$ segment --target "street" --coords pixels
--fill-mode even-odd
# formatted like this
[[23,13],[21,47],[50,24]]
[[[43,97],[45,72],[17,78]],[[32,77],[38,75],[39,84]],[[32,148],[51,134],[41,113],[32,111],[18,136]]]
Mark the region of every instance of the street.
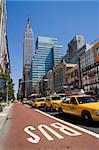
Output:
[[81,118],[71,115],[65,114],[59,115],[59,112],[55,111],[57,112],[53,112],[47,111],[45,112],[57,118],[59,118],[63,120],[74,124],[81,127],[89,130],[99,134],[99,122],[93,122],[89,124],[85,124],[81,119]]
[[[0,150],[49,150],[64,150],[68,149],[73,150],[98,150],[99,148],[99,135],[95,133],[80,127],[76,126],[72,124],[59,119],[55,117],[51,116],[45,112],[35,109],[33,109],[27,106],[20,103],[14,103],[14,104],[11,109],[7,120],[0,134]],[[98,127],[94,129],[96,129],[98,133],[99,129],[99,127]]]

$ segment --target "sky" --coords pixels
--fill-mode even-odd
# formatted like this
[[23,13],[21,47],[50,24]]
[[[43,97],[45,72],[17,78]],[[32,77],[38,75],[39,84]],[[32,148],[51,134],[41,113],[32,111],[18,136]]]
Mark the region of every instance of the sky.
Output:
[[18,82],[19,78],[22,78],[23,66],[23,48],[24,34],[26,27],[27,19],[29,15],[30,19],[30,22],[32,29],[34,33],[34,40],[36,41],[37,37],[40,36],[45,36],[54,37],[58,38],[60,44],[62,44],[64,48],[64,56],[66,53],[68,43],[73,39],[73,37],[78,34],[83,35],[84,35],[86,43],[90,43],[99,37],[99,2],[97,1],[73,1],[75,0],[69,1],[58,1],[54,0],[54,1],[50,0],[46,1],[39,0],[35,1],[31,0],[31,1],[27,0],[27,1],[20,0],[14,1],[16,0],[7,0],[7,32],[9,48],[10,57],[11,69],[11,76],[15,85],[15,90],[17,93],[18,86]]

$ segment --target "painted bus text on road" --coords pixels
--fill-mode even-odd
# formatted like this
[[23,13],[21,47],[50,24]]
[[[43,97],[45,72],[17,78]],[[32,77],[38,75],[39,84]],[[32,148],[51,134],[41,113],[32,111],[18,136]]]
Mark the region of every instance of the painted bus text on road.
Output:
[[[54,138],[53,137],[49,135],[49,132],[55,136],[59,139],[64,139],[64,137],[60,134],[55,131],[50,127],[49,127],[46,125],[39,125],[38,127],[39,131],[43,134],[44,137],[46,137],[46,139],[50,141],[54,140]],[[81,133],[75,130],[60,123],[56,122],[57,123],[52,123],[51,126],[57,129],[61,132],[68,136],[80,136],[81,134]],[[24,128],[25,133],[26,133],[30,136],[32,137],[27,138],[28,141],[32,143],[38,143],[40,141],[40,137],[32,132],[34,129],[35,131],[35,128],[31,126],[28,126]]]

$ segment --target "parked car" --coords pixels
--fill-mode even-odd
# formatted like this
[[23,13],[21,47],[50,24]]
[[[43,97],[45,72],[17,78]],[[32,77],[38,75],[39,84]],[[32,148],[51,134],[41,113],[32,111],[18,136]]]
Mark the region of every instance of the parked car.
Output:
[[89,122],[93,120],[95,121],[99,121],[99,99],[96,99],[95,97],[88,95],[73,95],[75,96],[70,96],[64,100],[62,101],[61,106],[59,109],[59,113],[64,112],[64,113],[68,113],[82,118],[84,120],[82,121]]
[[54,95],[50,96],[47,96],[45,102],[46,102],[46,106],[45,109],[49,109],[48,108],[52,111],[54,110],[58,110],[58,108],[59,108],[62,101],[63,100],[62,97],[58,96],[59,95],[53,96]]
[[62,97],[63,101],[66,97],[70,96],[70,94],[60,93],[58,93],[58,96]]
[[35,98],[32,102],[32,106],[36,108],[45,107],[45,97],[41,97],[39,98]]
[[23,99],[22,103],[25,104],[29,104],[29,100],[27,98],[23,98]]

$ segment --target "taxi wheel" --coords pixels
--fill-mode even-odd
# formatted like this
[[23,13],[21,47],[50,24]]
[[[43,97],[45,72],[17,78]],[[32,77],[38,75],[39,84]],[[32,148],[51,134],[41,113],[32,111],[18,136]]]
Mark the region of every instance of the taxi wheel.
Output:
[[48,109],[46,105],[45,104],[44,110],[47,111]]
[[35,109],[37,107],[35,103]]
[[51,105],[50,110],[52,113],[53,109],[53,106]]
[[63,112],[61,107],[59,107],[59,114],[62,114]]
[[93,120],[92,119],[90,112],[86,111],[83,111],[82,114],[82,119],[85,123],[89,123]]

